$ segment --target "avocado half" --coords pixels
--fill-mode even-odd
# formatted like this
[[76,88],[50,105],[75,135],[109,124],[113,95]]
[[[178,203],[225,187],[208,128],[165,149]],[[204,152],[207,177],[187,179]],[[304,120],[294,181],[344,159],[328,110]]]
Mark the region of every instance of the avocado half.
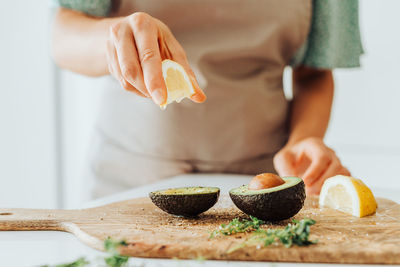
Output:
[[181,188],[174,188],[150,192],[149,196],[154,204],[161,209],[166,212],[170,214],[188,217],[193,217],[198,215],[206,211],[212,207],[217,202],[220,193],[220,189],[216,187],[183,187]]
[[253,190],[248,190],[248,185],[244,185],[240,187],[230,190],[229,194],[233,202],[239,209],[245,213],[266,221],[277,221],[287,219],[298,213],[304,205],[304,201],[306,197],[305,190],[305,184],[301,178],[293,177],[282,177],[285,183],[281,185],[267,189]]

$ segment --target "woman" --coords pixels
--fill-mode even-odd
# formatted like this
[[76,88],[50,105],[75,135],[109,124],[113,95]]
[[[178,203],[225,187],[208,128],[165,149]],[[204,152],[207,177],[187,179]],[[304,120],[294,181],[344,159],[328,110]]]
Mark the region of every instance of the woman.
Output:
[[[104,85],[106,89],[96,129],[91,169],[95,182],[94,196],[100,196],[174,175],[193,172],[213,172],[255,174],[275,171],[282,176],[294,175],[302,177],[307,187],[307,194],[318,194],[325,179],[337,174],[349,175],[349,171],[343,166],[333,150],[324,144],[323,139],[328,124],[334,90],[332,69],[340,67],[357,67],[362,50],[358,26],[357,1],[309,0],[268,0],[190,1],[124,0],[120,1],[102,0],[60,0],[54,23],[53,46],[54,59],[60,67],[89,76],[113,75]],[[191,76],[196,92],[190,99],[178,104],[172,104],[163,112],[154,102],[159,105],[166,100],[166,90],[161,71],[161,61],[168,58],[181,64]],[[285,99],[282,82],[283,69],[287,66],[293,66],[293,101]]]

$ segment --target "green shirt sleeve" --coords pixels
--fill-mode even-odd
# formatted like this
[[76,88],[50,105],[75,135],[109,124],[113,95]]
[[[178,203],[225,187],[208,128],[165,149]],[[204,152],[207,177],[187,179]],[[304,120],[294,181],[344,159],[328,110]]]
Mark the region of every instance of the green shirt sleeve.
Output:
[[327,69],[360,67],[360,57],[363,53],[359,28],[358,7],[358,0],[313,0],[313,11],[312,20],[308,37],[304,45],[299,49],[292,62],[292,66],[303,65],[316,68]]
[[57,6],[75,10],[79,11],[92,16],[102,17],[106,16],[110,13],[112,4],[112,0],[53,0],[53,3]]

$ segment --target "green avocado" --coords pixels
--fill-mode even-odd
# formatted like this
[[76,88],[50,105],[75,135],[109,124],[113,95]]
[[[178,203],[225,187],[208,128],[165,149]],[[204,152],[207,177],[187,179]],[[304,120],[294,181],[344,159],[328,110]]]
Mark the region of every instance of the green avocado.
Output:
[[294,177],[286,177],[282,178],[285,182],[284,184],[274,187],[266,189],[254,190],[249,190],[247,184],[240,187],[230,190],[229,194],[233,202],[239,209],[245,213],[266,221],[277,221],[287,219],[293,216],[299,212],[303,206],[306,197],[304,181],[300,178]]
[[193,217],[198,215],[206,211],[212,207],[217,201],[220,193],[220,189],[216,187],[184,187],[180,188],[173,188],[164,190],[160,190],[156,191],[150,193],[149,196],[154,204],[161,209],[166,212],[170,214],[188,217]]

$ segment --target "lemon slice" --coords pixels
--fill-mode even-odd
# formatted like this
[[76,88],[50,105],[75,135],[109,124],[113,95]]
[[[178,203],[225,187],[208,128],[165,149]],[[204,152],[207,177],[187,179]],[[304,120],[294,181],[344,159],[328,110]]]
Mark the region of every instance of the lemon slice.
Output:
[[375,213],[377,206],[376,201],[372,192],[361,180],[348,176],[337,175],[326,180],[323,185],[321,191],[319,198],[319,203],[320,207],[324,206],[339,210],[357,217],[363,217]]
[[163,76],[167,89],[167,98],[166,102],[160,105],[161,109],[165,109],[167,105],[175,101],[178,103],[185,98],[190,98],[195,92],[189,76],[181,65],[174,61],[166,59],[162,61],[162,70]]

